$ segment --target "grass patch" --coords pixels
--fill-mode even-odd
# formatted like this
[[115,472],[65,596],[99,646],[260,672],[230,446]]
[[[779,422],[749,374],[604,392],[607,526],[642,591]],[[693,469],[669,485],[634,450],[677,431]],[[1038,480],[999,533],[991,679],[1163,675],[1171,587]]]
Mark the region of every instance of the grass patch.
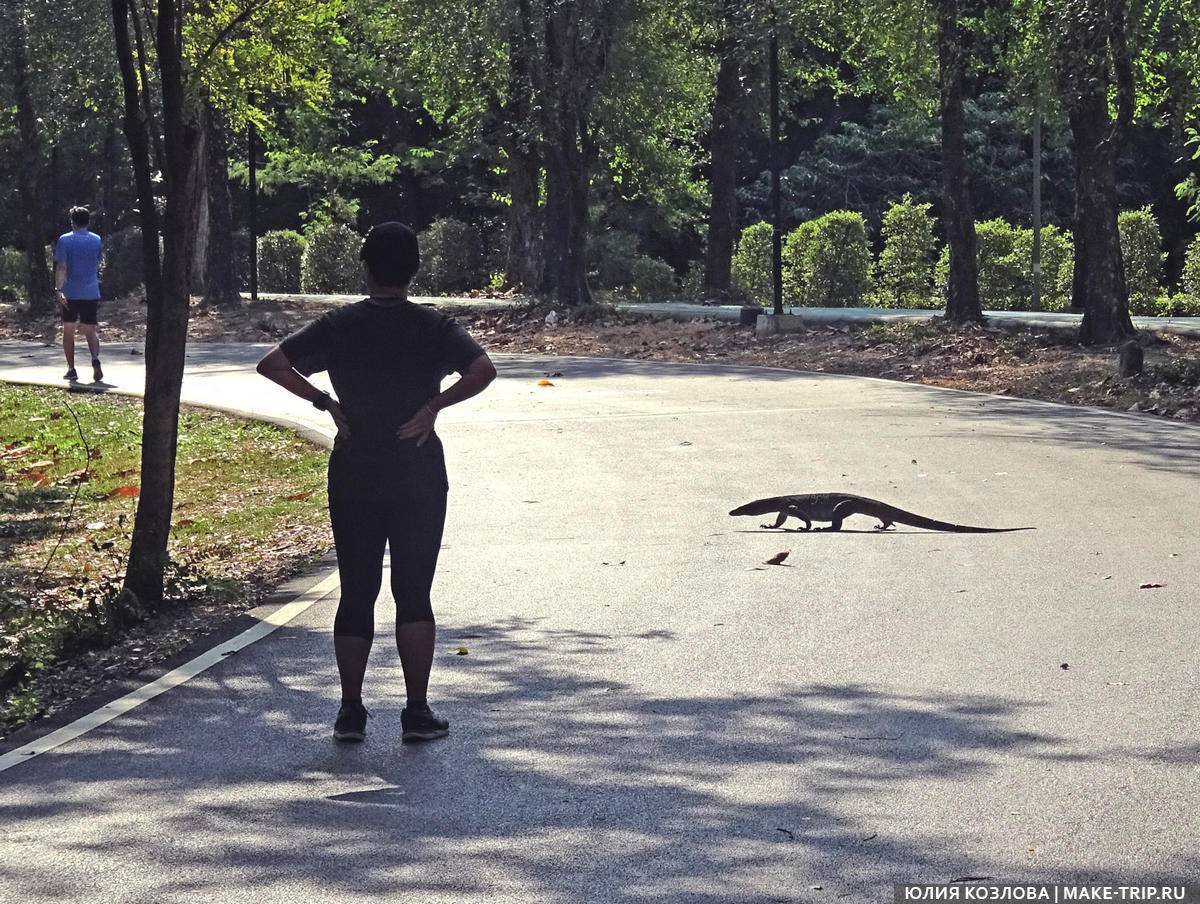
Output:
[[[112,396],[68,395],[56,390],[0,385],[0,726],[10,727],[35,717],[46,705],[37,691],[41,674],[118,643],[131,629],[110,609],[123,576],[140,483],[141,404]],[[146,615],[157,618],[172,610],[201,608],[215,615],[253,605],[266,591],[331,545],[326,509],[325,452],[276,427],[200,411],[185,411],[180,418],[174,517],[169,548],[171,563],[164,610]]]

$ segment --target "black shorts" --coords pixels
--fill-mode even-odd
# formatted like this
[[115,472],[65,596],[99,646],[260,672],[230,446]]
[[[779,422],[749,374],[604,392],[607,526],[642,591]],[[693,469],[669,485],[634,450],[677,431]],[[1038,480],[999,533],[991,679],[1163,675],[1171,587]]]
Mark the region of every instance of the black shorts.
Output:
[[67,300],[66,307],[60,305],[63,323],[73,323],[77,321],[86,325],[97,325],[99,299],[90,300]]

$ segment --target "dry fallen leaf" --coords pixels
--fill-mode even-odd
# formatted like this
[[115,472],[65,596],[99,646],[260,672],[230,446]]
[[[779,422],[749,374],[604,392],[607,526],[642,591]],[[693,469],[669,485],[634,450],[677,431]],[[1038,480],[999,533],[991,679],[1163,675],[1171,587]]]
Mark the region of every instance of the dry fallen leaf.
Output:
[[1139,587],[1139,589],[1152,589],[1161,588],[1165,587],[1165,584],[1156,582],[1148,582],[1146,583],[1142,583]]
[[781,565],[788,557],[791,551],[782,551],[773,556],[764,563],[770,565]]
[[308,491],[302,492],[282,497],[286,501],[300,501],[308,499],[313,495],[313,491]]
[[123,497],[135,497],[139,496],[140,490],[137,485],[124,485],[116,488],[109,493],[110,498]]
[[538,381],[538,386],[546,387],[550,387],[556,385],[547,379],[543,379]]

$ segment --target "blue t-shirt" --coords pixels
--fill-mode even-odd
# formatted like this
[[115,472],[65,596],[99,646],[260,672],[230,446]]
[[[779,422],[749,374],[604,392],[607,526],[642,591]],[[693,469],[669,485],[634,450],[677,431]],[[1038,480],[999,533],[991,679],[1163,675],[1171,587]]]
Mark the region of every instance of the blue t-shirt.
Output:
[[62,292],[68,300],[100,300],[99,272],[102,244],[100,237],[85,228],[64,234],[56,241],[55,262],[66,266],[66,278]]

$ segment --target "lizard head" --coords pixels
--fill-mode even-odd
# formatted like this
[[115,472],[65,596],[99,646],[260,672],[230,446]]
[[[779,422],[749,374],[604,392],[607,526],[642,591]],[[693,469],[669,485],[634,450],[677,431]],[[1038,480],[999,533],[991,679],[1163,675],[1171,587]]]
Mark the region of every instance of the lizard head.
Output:
[[779,511],[778,499],[769,498],[765,499],[756,500],[738,507],[728,512],[732,516],[744,516],[761,515]]

